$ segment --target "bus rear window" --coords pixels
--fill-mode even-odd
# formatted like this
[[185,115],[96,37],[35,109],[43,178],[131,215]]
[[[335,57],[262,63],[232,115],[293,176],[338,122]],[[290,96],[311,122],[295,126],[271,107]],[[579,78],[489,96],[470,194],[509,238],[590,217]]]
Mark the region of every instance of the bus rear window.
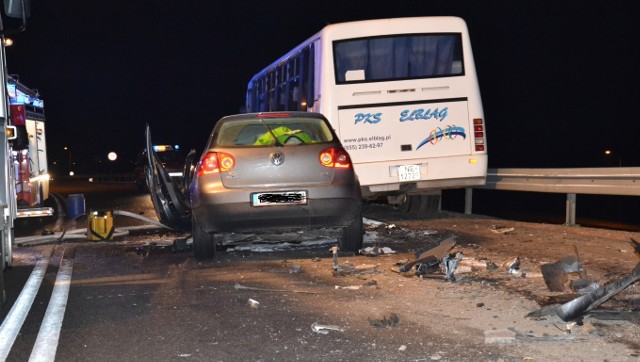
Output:
[[427,78],[464,75],[462,53],[461,34],[415,34],[395,36],[353,39],[336,41],[333,44],[336,79],[337,84],[370,82]]

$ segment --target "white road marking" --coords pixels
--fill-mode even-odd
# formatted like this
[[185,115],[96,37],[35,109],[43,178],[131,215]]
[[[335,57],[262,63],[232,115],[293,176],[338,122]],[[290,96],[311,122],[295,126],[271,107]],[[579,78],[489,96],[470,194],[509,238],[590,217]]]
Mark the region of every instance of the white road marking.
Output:
[[51,298],[49,303],[32,352],[29,361],[54,361],[57,348],[64,315],[67,303],[73,266],[73,262],[65,259],[61,261]]
[[49,258],[44,258],[39,260],[27,281],[22,291],[0,327],[0,361],[5,361],[16,338],[26,318],[42,282],[44,276],[49,263]]

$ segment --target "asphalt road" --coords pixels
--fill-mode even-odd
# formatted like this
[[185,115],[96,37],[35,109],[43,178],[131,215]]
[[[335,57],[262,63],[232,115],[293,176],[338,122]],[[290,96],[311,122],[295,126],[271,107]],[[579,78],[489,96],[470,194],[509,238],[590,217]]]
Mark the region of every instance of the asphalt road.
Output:
[[[14,252],[14,267],[6,272],[8,301],[2,309],[3,320],[14,305],[21,289],[40,261],[48,261],[41,284],[19,331],[6,354],[7,361],[23,361],[38,357],[63,361],[133,361],[330,360],[403,360],[409,356],[422,359],[425,353],[437,354],[438,347],[432,345],[408,354],[402,351],[403,342],[421,346],[427,332],[407,337],[402,341],[387,337],[386,329],[373,330],[373,336],[356,332],[361,329],[372,332],[366,318],[358,318],[365,325],[352,326],[340,315],[340,310],[359,309],[351,294],[335,290],[336,281],[332,271],[332,255],[327,249],[336,242],[331,233],[320,238],[319,246],[260,253],[248,251],[226,252],[216,260],[197,263],[190,250],[179,250],[171,244],[190,235],[161,229],[132,232],[128,236],[106,241],[75,240],[17,247]],[[71,194],[84,194],[87,210],[124,210],[154,218],[150,197],[124,185],[75,185],[53,185],[52,190],[65,199]],[[58,330],[48,334],[48,343],[41,344],[49,313],[64,264],[69,275],[68,293],[58,307]],[[44,229],[53,227],[53,220],[29,220],[18,225],[18,239],[39,234]],[[448,356],[463,360],[474,359],[475,352],[449,351]],[[66,220],[63,227],[69,231],[86,226],[81,219]],[[144,222],[117,217],[113,221],[117,228]],[[303,272],[312,268],[321,274]]]
[[[548,360],[562,357],[566,360],[589,360],[597,350],[596,360],[634,360],[638,355],[636,325],[589,326],[597,331],[568,335],[561,322],[529,320],[523,316],[539,307],[534,299],[544,285],[539,278],[519,278],[503,273],[470,273],[455,283],[390,272],[395,262],[412,258],[416,250],[438,237],[430,232],[436,228],[442,232],[455,231],[463,241],[460,246],[469,260],[480,260],[481,255],[497,262],[511,255],[516,248],[533,247],[535,251],[519,251],[533,276],[539,259],[550,260],[574,249],[562,240],[571,239],[572,231],[560,227],[518,224],[515,236],[493,234],[488,229],[496,220],[460,218],[435,222],[408,219],[400,229],[388,225],[367,231],[366,247],[383,241],[398,253],[376,258],[338,253],[338,272],[329,247],[336,244],[331,233],[254,236],[254,240],[291,240],[295,246],[267,252],[239,248],[224,250],[216,260],[197,262],[190,251],[174,245],[174,241],[187,239],[187,234],[160,229],[138,230],[113,240],[99,241],[74,240],[15,248],[14,267],[6,272],[8,300],[1,313],[4,321],[31,273],[47,261],[36,296],[6,353],[7,361],[44,360],[73,361],[362,361],[421,360],[482,361]],[[72,188],[54,186],[53,190],[63,196],[79,192],[85,195],[87,210],[124,210],[153,219],[150,197],[125,186],[76,185]],[[19,227],[21,237],[37,235],[52,222],[32,221]],[[627,252],[624,266],[618,261],[618,274],[629,271],[636,260]],[[119,229],[145,222],[117,217],[114,222]],[[615,235],[611,250],[620,250],[627,235]],[[496,331],[496,339],[506,338],[507,344],[487,342],[486,333]],[[65,221],[68,230],[85,226],[81,221]],[[585,240],[592,232],[576,230],[576,240]],[[378,207],[376,213],[364,212],[371,219],[388,211]],[[520,343],[508,338],[515,331],[522,333]],[[534,246],[548,241],[555,249]],[[69,293],[63,294],[66,276]],[[596,240],[594,250],[599,254],[601,248]],[[301,247],[311,240],[315,246]]]

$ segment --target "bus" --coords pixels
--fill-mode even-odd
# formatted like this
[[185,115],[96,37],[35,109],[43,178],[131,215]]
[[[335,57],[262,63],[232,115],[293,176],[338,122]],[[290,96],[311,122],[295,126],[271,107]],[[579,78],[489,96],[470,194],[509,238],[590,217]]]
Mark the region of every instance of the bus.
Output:
[[322,113],[328,118],[351,157],[365,197],[386,197],[389,202],[422,211],[431,202],[429,196],[434,194],[438,203],[441,190],[485,185],[488,160],[484,115],[469,34],[465,21],[457,17],[409,17],[348,22],[328,25],[256,74],[248,82],[245,107],[248,112],[275,111],[310,111]]

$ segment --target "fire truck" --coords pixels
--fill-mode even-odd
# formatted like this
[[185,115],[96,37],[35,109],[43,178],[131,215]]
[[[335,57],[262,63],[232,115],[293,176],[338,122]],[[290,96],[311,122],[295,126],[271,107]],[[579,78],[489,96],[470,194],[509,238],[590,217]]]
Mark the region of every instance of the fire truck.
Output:
[[0,174],[0,262],[0,306],[5,302],[4,275],[5,268],[12,264],[12,247],[14,240],[14,222],[19,217],[38,216],[52,213],[52,209],[42,208],[48,195],[48,180],[44,126],[44,110],[43,103],[36,91],[29,89],[13,77],[8,76],[5,44],[7,35],[25,30],[29,13],[29,0],[4,0],[3,15],[0,24],[0,60],[2,67],[0,74],[0,154]]
[[37,91],[28,88],[17,80],[15,76],[8,76],[7,91],[10,108],[10,121],[16,131],[16,137],[10,145],[16,197],[16,218],[29,217],[51,216],[53,212],[52,208],[43,206],[49,195],[49,177],[47,163],[44,104]]

